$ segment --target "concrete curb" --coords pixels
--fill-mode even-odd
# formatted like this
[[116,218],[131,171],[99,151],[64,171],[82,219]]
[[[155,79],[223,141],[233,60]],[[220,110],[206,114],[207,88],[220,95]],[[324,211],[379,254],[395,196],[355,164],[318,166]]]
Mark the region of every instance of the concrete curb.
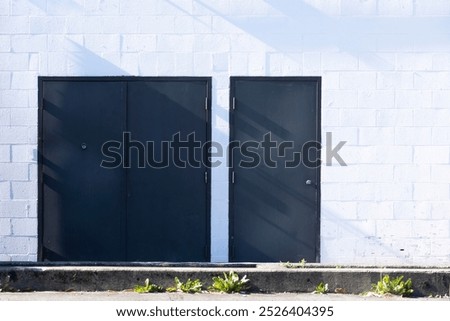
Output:
[[278,264],[261,264],[254,268],[230,267],[156,267],[134,266],[45,266],[0,266],[0,289],[8,291],[120,291],[133,288],[137,284],[142,284],[146,278],[159,285],[166,287],[173,285],[173,278],[177,277],[182,280],[199,278],[206,287],[210,285],[212,277],[233,270],[241,276],[246,275],[251,280],[252,292],[312,292],[320,281],[328,284],[331,292],[340,289],[343,293],[356,294],[370,290],[372,284],[377,282],[382,275],[388,274],[392,277],[404,275],[405,279],[411,278],[414,286],[414,294],[418,296],[441,295],[449,294],[450,278],[450,268],[419,268],[395,267],[387,268],[345,267],[336,268],[322,267],[310,267],[289,269]]

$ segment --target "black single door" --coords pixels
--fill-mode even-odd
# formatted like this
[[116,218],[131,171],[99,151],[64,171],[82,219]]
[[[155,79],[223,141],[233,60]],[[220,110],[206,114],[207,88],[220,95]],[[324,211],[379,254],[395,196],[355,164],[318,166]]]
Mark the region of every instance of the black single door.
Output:
[[[128,259],[134,261],[208,261],[209,217],[207,170],[203,163],[201,149],[208,139],[208,83],[205,79],[193,80],[178,80],[172,81],[162,79],[155,80],[128,82],[128,128],[132,137],[131,145],[135,146],[135,141],[147,142],[146,168],[139,168],[136,164],[139,160],[137,156],[137,148],[131,149],[131,163],[128,171],[127,228],[128,239],[127,244]],[[168,167],[163,161],[168,160]]]
[[282,77],[231,77],[231,140],[233,145],[242,144],[240,149],[230,149],[232,160],[230,175],[230,261],[269,262],[289,261],[296,262],[303,258],[311,262],[318,261],[319,235],[319,168],[310,164],[298,163],[305,158],[298,154],[305,143],[310,142],[307,155],[312,162],[318,158],[320,153],[317,144],[320,140],[320,78]]
[[125,205],[125,172],[121,169],[104,169],[100,167],[102,156],[100,152],[103,143],[112,139],[121,140],[124,128],[125,102],[125,84],[121,82],[90,81],[84,78],[79,81],[69,81],[61,79],[41,80],[41,92],[40,149],[41,179],[40,203],[42,215],[40,216],[41,238],[42,245],[41,254],[43,259],[54,261],[125,261],[124,233]]

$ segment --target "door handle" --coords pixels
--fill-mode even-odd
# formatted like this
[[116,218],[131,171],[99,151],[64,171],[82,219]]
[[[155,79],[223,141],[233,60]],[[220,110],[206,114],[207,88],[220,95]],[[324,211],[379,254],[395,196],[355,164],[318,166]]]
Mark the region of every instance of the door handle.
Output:
[[311,180],[309,179],[305,181],[305,185],[312,186],[312,187],[316,187],[316,184]]

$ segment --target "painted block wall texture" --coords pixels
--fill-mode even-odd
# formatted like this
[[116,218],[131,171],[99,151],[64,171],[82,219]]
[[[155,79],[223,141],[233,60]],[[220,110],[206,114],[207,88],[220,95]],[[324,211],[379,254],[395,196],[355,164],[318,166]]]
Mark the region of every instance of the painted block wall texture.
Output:
[[[124,75],[149,76],[213,76],[213,139],[225,145],[228,141],[229,76],[321,76],[323,80],[322,103],[322,132],[333,132],[333,145],[341,140],[348,141],[340,153],[349,166],[343,168],[337,164],[322,168],[321,259],[324,263],[403,264],[450,264],[450,1],[443,0],[97,0],[0,0],[0,260],[37,260],[37,76],[95,76]],[[214,168],[212,188],[212,261],[227,261],[228,209],[227,168]]]

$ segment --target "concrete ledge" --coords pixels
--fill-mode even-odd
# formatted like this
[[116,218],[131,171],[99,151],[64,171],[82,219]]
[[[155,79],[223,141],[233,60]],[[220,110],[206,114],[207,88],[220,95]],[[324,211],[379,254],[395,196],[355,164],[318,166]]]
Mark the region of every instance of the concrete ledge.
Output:
[[153,282],[165,287],[172,286],[174,277],[184,280],[188,278],[194,279],[198,278],[208,287],[211,283],[212,277],[231,270],[237,272],[240,276],[247,275],[251,282],[253,292],[312,292],[320,281],[328,284],[331,292],[338,288],[345,293],[351,293],[356,294],[370,290],[372,284],[377,282],[382,275],[388,274],[393,277],[400,275],[412,279],[414,287],[414,294],[418,296],[439,295],[449,294],[450,278],[450,268],[420,268],[398,267],[383,268],[365,267],[341,267],[337,268],[313,266],[302,268],[289,269],[278,264],[260,264],[253,267],[222,266],[212,267],[159,267],[137,266],[32,266],[0,265],[0,288],[4,291],[105,291],[109,290],[120,291],[133,288],[137,284],[142,284],[147,277]]

